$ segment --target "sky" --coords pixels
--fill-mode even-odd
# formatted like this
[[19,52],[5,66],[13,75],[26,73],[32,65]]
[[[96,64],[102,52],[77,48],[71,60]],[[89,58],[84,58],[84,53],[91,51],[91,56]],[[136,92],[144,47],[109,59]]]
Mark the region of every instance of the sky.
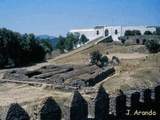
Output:
[[0,0],[0,28],[4,27],[21,33],[33,33],[37,35],[46,34],[55,36],[64,35],[71,29],[86,28],[91,28],[97,25],[160,25],[160,0]]

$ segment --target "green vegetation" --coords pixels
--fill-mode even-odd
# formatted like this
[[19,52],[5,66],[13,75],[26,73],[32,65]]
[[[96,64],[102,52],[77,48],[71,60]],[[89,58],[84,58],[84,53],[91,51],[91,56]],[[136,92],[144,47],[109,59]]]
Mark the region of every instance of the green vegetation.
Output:
[[95,64],[96,65],[102,67],[107,65],[109,61],[109,60],[107,56],[102,56],[102,54],[97,50],[98,51],[94,51],[90,53],[90,62],[93,66]]
[[125,36],[130,36],[141,35],[141,32],[138,30],[126,30],[125,32]]
[[156,53],[160,51],[160,41],[157,39],[153,39],[155,40],[147,40],[145,43],[146,48],[148,49],[150,53]]
[[58,41],[56,45],[56,48],[60,50],[62,54],[64,52],[65,46],[64,47],[65,38],[61,36],[59,36]]
[[150,31],[146,31],[145,30],[144,35],[152,35],[152,32]]
[[84,44],[89,41],[86,37],[87,36],[83,35],[81,36],[79,42],[80,40],[80,44]]
[[3,28],[1,29],[0,30],[0,68],[9,67],[13,67],[26,65],[31,63],[43,61],[45,59],[45,55],[48,53],[52,53],[51,52],[53,49],[49,42],[46,40],[40,40],[37,38],[36,38],[34,34],[25,34],[23,35],[17,32],[14,32],[10,30]]
[[109,60],[107,56],[102,56],[100,60],[101,64],[101,66],[104,66],[108,65]]
[[113,40],[112,36],[107,37],[105,40],[101,41],[104,43],[109,43],[113,42]]
[[56,47],[58,50],[59,48],[62,53],[66,50],[66,51],[70,51],[74,49],[73,48],[77,46],[79,43],[81,45],[86,43],[88,40],[85,35],[81,35],[81,36],[78,34],[74,34],[68,33],[66,37],[59,36],[58,41]]
[[157,27],[156,30],[157,31],[153,33],[156,35],[160,35],[160,27]]

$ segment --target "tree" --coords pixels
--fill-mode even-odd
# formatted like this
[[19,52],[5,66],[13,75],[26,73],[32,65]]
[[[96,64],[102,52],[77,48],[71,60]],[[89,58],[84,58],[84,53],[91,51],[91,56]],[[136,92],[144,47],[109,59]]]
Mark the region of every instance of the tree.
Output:
[[43,48],[45,52],[46,53],[52,54],[51,53],[53,50],[53,48],[49,40],[50,39],[43,39],[39,41],[41,42],[40,43]]
[[89,41],[84,34],[82,34],[79,41],[81,41],[79,42],[84,44]]
[[141,35],[141,32],[138,30],[126,30],[125,32],[125,36],[130,36]]
[[59,36],[58,39],[58,41],[56,45],[56,48],[60,50],[62,54],[64,52],[65,46],[64,47],[65,38],[61,36]]
[[64,46],[65,50],[69,51],[73,49],[73,43],[72,39],[68,38],[67,38],[64,43]]
[[131,30],[126,30],[125,32],[125,36],[132,36],[133,34]]
[[45,49],[49,49],[51,50],[49,43],[43,42],[41,43],[39,39],[36,38],[34,34],[27,34],[21,35],[20,33],[16,32],[14,32],[5,28],[1,28],[3,29],[0,29],[0,68],[7,67],[14,67],[18,66],[27,65],[27,64],[41,61],[45,59],[45,56],[49,51]]
[[160,51],[160,42],[157,40],[147,40],[145,44],[146,48],[148,49],[150,53],[156,53]]
[[156,30],[156,35],[160,35],[160,27],[157,27]]
[[73,49],[75,41],[76,42],[77,41],[75,36],[73,34],[69,33],[68,33],[66,38],[64,44],[65,49],[69,51]]
[[138,30],[133,30],[132,33],[133,31],[133,35],[141,35],[141,32]]
[[152,35],[152,32],[150,31],[146,31],[145,30],[144,35]]

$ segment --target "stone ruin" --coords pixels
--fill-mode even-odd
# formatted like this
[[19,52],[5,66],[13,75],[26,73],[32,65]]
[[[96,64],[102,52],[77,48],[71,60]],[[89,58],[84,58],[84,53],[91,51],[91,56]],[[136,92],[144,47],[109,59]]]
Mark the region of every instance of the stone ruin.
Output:
[[84,87],[93,86],[97,83],[103,80],[109,76],[115,73],[115,69],[111,66],[105,67],[106,68],[101,68],[95,65],[49,65],[51,66],[46,66],[42,67],[39,69],[31,71],[27,71],[26,69],[19,69],[11,70],[5,73],[3,77],[3,79],[20,81],[21,82],[36,82],[50,84],[57,86],[61,86],[59,87],[64,89],[75,88],[80,88]]
[[[103,87],[100,87],[95,98],[92,101],[92,105],[88,107],[88,102],[84,99],[78,91],[75,91],[69,101],[68,104],[65,104],[63,110],[59,106],[56,102],[52,97],[49,97],[44,100],[38,109],[37,113],[34,113],[35,118],[30,114],[25,111],[18,103],[12,104],[10,105],[9,109],[4,112],[4,114],[2,109],[1,108],[0,115],[0,119],[3,120],[159,120],[160,118],[160,86],[157,86],[154,90],[146,89],[141,92],[134,92],[130,94],[126,93],[124,94],[121,90],[119,95],[115,97],[113,102],[112,96],[108,95],[104,89]],[[91,106],[93,106],[92,111],[94,115],[93,116],[89,116],[89,112],[88,112]],[[134,115],[136,111],[140,111],[139,115]],[[153,95],[154,93],[154,97],[153,99]],[[129,115],[128,113],[129,110]]]

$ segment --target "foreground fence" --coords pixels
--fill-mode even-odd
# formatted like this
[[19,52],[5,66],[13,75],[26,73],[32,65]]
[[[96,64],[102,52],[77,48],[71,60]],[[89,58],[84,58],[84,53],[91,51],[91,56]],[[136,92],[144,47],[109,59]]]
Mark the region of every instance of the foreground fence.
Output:
[[[111,104],[111,98],[106,92],[103,87],[100,87],[98,91],[96,96],[92,102],[94,104],[90,105],[87,102],[81,95],[78,91],[75,91],[68,106],[65,106],[63,115],[63,119],[62,116],[62,111],[58,104],[56,102],[52,97],[48,97],[44,102],[43,100],[43,105],[37,113],[34,113],[36,117],[32,118],[19,104],[15,103],[16,104],[11,104],[7,112],[5,119],[8,120],[28,120],[32,119],[39,120],[63,120],[61,119],[68,120],[160,120],[160,86],[159,86],[154,89],[155,90],[146,89],[142,92],[142,96],[141,95],[140,92],[135,92],[131,94],[129,101],[130,101],[130,105],[128,107],[127,102],[127,97],[121,90],[119,95],[115,98],[115,102]],[[88,117],[88,109],[90,106],[94,106],[94,116],[91,118]],[[111,111],[111,107],[112,107],[115,106],[115,113]],[[141,96],[142,97],[144,99],[140,100]]]

